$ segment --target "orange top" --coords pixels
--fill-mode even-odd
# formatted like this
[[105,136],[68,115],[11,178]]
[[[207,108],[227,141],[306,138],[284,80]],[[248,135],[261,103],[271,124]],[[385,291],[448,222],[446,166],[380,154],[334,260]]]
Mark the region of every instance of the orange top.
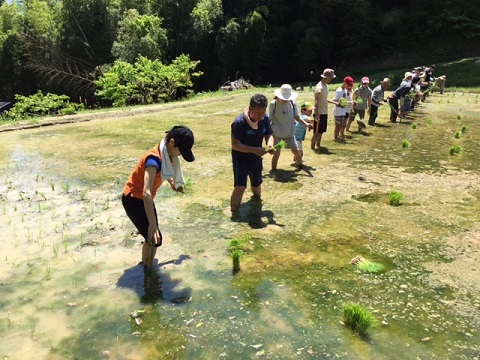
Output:
[[[146,169],[146,163],[147,157],[152,156],[158,157],[161,162],[162,158],[159,149],[159,145],[157,145],[144,154],[137,164],[135,168],[124,187],[123,193],[126,197],[129,193],[133,197],[143,199],[143,195],[144,177]],[[160,170],[158,170],[155,176],[154,183],[152,191],[152,197],[155,197],[158,188],[162,185],[163,181]]]

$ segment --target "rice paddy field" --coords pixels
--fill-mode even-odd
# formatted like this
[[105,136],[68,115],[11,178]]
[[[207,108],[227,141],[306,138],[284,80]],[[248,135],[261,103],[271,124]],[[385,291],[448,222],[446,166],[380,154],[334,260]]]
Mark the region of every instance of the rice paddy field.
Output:
[[[5,359],[328,359],[480,359],[480,182],[479,177],[480,113],[479,94],[448,91],[432,95],[398,124],[388,123],[388,105],[381,106],[377,126],[347,133],[345,144],[333,142],[333,115],[319,150],[309,149],[310,132],[304,145],[304,170],[296,171],[290,150],[283,150],[276,172],[270,172],[270,154],[265,154],[262,201],[254,201],[246,191],[238,219],[230,219],[229,202],[233,184],[230,148],[230,125],[256,91],[273,98],[273,88],[225,93],[209,98],[134,110],[103,113],[76,116],[70,124],[0,132],[0,249],[0,355]],[[120,199],[125,181],[142,154],[162,139],[166,131],[176,124],[188,125],[195,133],[195,163],[181,163],[189,185],[183,195],[161,187],[155,201],[165,244],[157,251],[155,288],[145,292],[141,259],[141,239],[123,211]],[[375,318],[376,326],[369,328],[367,336],[361,336],[344,323],[344,304],[358,304]],[[239,271],[233,271],[229,247],[233,239],[242,251]],[[363,270],[351,260],[358,256],[378,266],[377,271]],[[313,101],[313,91],[300,91],[298,102]],[[402,195],[397,207],[390,204],[392,191]]]

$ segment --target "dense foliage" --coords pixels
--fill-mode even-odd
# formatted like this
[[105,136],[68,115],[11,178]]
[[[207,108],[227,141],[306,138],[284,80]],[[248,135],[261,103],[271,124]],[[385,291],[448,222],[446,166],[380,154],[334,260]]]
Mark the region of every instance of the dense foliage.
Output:
[[[470,1],[438,0],[418,0],[414,2],[395,2],[328,0],[311,1],[251,0],[21,0],[2,2],[0,10],[0,100],[13,101],[16,94],[31,95],[39,90],[69,95],[73,100],[93,104],[98,101],[94,93],[98,92],[99,80],[105,67],[117,66],[122,61],[134,66],[139,56],[167,65],[183,54],[198,62],[198,70],[209,75],[200,77],[195,81],[195,90],[215,89],[226,81],[242,77],[255,84],[275,83],[317,80],[324,67],[333,67],[340,73],[349,69],[368,69],[397,66],[424,65],[478,53],[480,46],[480,8]],[[168,99],[185,93],[147,96],[140,92],[125,103],[155,101],[155,96]]]
[[17,94],[15,97],[15,104],[9,111],[2,114],[2,116],[9,119],[18,120],[34,116],[38,116],[62,114],[64,115],[73,114],[79,109],[83,108],[83,104],[78,104],[71,103],[68,96],[64,95],[58,95],[49,93],[44,94],[39,90],[38,92],[30,96],[25,96]]
[[114,106],[119,106],[135,104],[145,104],[171,100],[175,98],[179,90],[184,90],[187,94],[193,83],[193,79],[201,75],[201,72],[195,72],[193,71],[199,62],[191,61],[187,55],[181,55],[169,65],[165,65],[159,60],[150,60],[145,57],[141,57],[133,64],[120,60],[116,60],[113,66],[98,80],[95,83],[98,87],[96,95],[103,99],[112,101]]

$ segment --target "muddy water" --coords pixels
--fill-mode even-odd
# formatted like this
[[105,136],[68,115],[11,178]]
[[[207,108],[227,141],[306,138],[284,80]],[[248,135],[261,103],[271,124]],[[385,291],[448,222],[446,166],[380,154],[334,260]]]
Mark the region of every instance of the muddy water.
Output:
[[[476,106],[452,109],[460,95],[432,96],[409,120],[394,126],[386,122],[387,112],[381,108],[380,127],[368,128],[366,134],[348,134],[347,144],[335,144],[327,133],[321,154],[305,150],[306,171],[294,172],[289,151],[281,155],[278,172],[270,173],[266,157],[262,204],[245,197],[240,219],[232,222],[227,214],[231,183],[228,125],[249,99],[247,94],[225,102],[198,107],[186,121],[181,113],[165,111],[157,115],[102,121],[0,135],[1,171],[0,194],[2,261],[0,265],[0,348],[7,359],[93,359],[108,355],[116,359],[209,359],[214,358],[249,359],[255,356],[274,359],[371,358],[479,358],[480,271],[479,204],[478,158],[474,153],[480,142]],[[177,121],[191,126],[197,136],[196,163],[184,165],[184,172],[193,184],[185,196],[161,189],[156,202],[165,243],[158,255],[158,289],[145,294],[140,265],[140,239],[122,211],[119,196],[126,177],[142,152],[152,145],[152,130],[161,132]],[[356,336],[341,323],[343,303],[356,302],[372,311],[379,323],[366,340]],[[387,270],[379,274],[362,274],[349,262],[356,254],[382,263]],[[230,239],[238,238],[246,251],[241,260],[242,271],[234,275],[226,247]],[[393,207],[388,204],[388,192],[394,189],[404,194],[403,206]],[[460,144],[465,151],[458,157],[447,153],[452,144]],[[470,129],[457,140],[452,134],[464,124]],[[136,311],[142,323],[138,326],[130,313]],[[402,140],[409,139],[411,148],[402,149]]]

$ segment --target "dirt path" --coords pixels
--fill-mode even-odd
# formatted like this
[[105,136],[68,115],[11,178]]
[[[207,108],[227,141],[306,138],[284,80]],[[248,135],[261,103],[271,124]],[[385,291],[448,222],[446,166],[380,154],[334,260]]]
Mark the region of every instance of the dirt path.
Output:
[[224,94],[226,96],[210,99],[206,99],[190,101],[185,101],[166,104],[159,104],[127,108],[116,110],[106,110],[95,112],[82,112],[78,114],[52,117],[37,118],[39,119],[35,122],[31,121],[19,121],[18,123],[5,125],[0,125],[0,132],[5,132],[26,129],[30,129],[49,126],[67,124],[77,123],[95,120],[106,119],[119,118],[138,115],[159,113],[166,110],[179,109],[185,109],[204,104],[228,101],[233,99],[236,96]]

